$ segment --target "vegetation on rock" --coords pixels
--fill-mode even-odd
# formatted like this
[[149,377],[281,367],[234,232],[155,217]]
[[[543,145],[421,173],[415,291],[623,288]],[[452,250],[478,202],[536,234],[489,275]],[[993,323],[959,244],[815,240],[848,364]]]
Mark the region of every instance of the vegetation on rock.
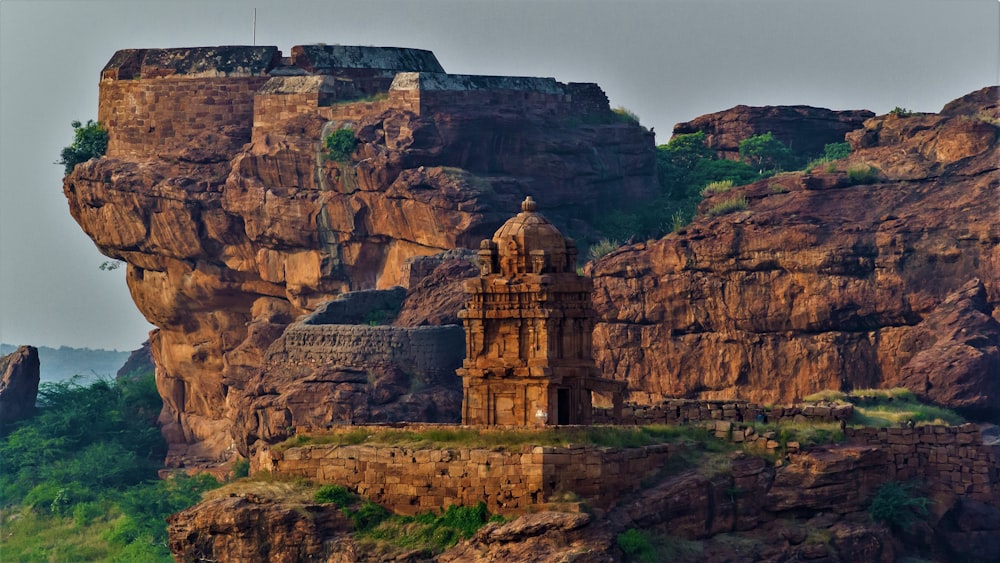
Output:
[[137,380],[99,380],[86,388],[73,381],[40,385],[37,416],[17,424],[0,439],[0,516],[6,524],[1,550],[9,560],[75,560],[170,561],[166,544],[166,516],[199,501],[202,491],[219,484],[210,476],[190,477],[181,473],[167,480],[156,479],[167,447],[154,422],[162,406],[151,375]]
[[930,502],[928,498],[912,495],[914,485],[901,483],[897,481],[890,481],[885,483],[877,490],[869,508],[869,513],[874,521],[887,523],[890,527],[899,530],[907,530],[920,518],[927,516]]
[[61,158],[55,163],[64,165],[66,175],[71,173],[76,165],[101,156],[106,153],[108,141],[108,131],[98,123],[89,119],[84,126],[79,120],[71,122],[74,132],[74,140],[72,144],[62,149],[60,154]]
[[344,162],[349,160],[351,155],[357,146],[359,142],[351,129],[341,128],[331,133],[324,139],[324,145],[327,151],[328,159],[338,162]]

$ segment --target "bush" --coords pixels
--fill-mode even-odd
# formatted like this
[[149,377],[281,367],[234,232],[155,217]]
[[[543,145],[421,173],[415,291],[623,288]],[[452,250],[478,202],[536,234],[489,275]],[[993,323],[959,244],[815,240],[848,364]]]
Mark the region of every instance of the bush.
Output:
[[233,464],[231,470],[231,479],[238,479],[248,477],[249,475],[250,462],[246,459],[238,459]]
[[74,132],[74,140],[72,144],[64,148],[60,153],[61,159],[56,163],[64,166],[66,176],[70,174],[76,165],[101,156],[106,153],[108,141],[108,132],[99,124],[89,119],[85,126],[79,121],[70,122]]
[[725,200],[713,206],[709,210],[709,214],[713,216],[718,216],[747,209],[748,205],[747,199],[743,196],[739,196],[731,199]]
[[739,154],[741,158],[753,167],[758,168],[760,172],[789,169],[793,167],[795,157],[789,148],[787,147],[770,132],[759,135],[755,135],[739,142]]
[[597,243],[590,246],[588,253],[590,260],[596,261],[621,246],[618,240],[611,240],[604,238]]
[[351,504],[355,497],[346,487],[339,485],[324,485],[318,489],[314,495],[315,502],[322,504],[332,503],[339,508],[344,508]]
[[839,143],[826,144],[824,147],[824,158],[830,161],[846,158],[851,152],[850,144],[847,142],[843,142]]
[[894,116],[899,117],[909,117],[913,115],[914,111],[899,106],[895,106],[889,113]]
[[339,162],[347,162],[359,143],[351,129],[341,128],[329,134],[324,141],[324,145],[327,150],[327,157],[331,160]]
[[924,497],[911,496],[912,485],[903,484],[897,481],[889,481],[882,485],[876,493],[869,508],[869,513],[873,520],[885,523],[896,530],[906,530],[918,519],[924,517],[928,514],[928,505],[931,501]]

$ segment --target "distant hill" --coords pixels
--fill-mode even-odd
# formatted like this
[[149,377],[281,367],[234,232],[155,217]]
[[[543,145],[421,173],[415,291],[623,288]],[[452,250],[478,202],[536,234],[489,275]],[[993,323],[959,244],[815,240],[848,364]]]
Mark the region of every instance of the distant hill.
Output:
[[[67,380],[77,375],[81,376],[88,381],[101,377],[114,378],[117,372],[129,357],[130,352],[125,351],[121,352],[98,349],[62,347],[56,348],[41,346],[38,350],[40,365],[41,382],[55,382]],[[0,347],[0,355],[6,355],[16,350],[18,346],[2,343]]]

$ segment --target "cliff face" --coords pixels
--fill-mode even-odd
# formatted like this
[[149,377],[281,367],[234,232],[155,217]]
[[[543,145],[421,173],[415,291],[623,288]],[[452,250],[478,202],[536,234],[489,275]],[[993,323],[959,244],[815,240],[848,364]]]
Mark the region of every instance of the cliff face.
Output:
[[[1000,162],[998,90],[994,86],[951,103],[939,115],[881,116],[866,120],[863,128],[846,135],[854,151],[847,159],[806,173],[784,174],[713,196],[702,204],[698,218],[685,229],[660,240],[619,250],[594,263],[595,305],[601,317],[595,332],[595,354],[605,373],[628,382],[633,401],[656,401],[663,397],[736,398],[782,404],[823,389],[905,386],[934,401],[986,416],[1000,411]],[[738,196],[746,197],[748,209],[715,217],[711,207]]]
[[[229,431],[249,380],[258,374],[268,347],[292,320],[344,291],[396,285],[402,280],[401,266],[407,258],[480,243],[529,193],[555,222],[577,234],[594,234],[587,224],[623,193],[642,200],[656,191],[652,135],[637,125],[616,121],[597,85],[559,83],[551,79],[443,75],[432,53],[401,49],[309,46],[294,48],[286,59],[273,46],[119,51],[102,71],[99,120],[110,130],[107,156],[77,166],[63,183],[71,214],[105,254],[128,262],[127,282],[137,307],[157,329],[150,339],[165,407],[160,420],[174,459],[185,457],[219,458],[234,445]],[[350,128],[359,142],[348,158],[337,161],[327,158],[322,139],[337,128]]]

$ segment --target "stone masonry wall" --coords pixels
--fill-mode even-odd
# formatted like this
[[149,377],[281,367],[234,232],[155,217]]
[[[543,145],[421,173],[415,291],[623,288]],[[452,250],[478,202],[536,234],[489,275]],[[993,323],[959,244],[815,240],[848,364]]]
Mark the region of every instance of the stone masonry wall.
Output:
[[880,446],[888,450],[890,460],[887,469],[890,479],[899,480],[922,479],[930,485],[932,490],[942,490],[984,501],[996,500],[1000,494],[1000,446],[984,444],[979,429],[973,423],[959,426],[920,426],[913,428],[846,428],[845,433],[850,441],[870,445]]
[[438,381],[455,376],[455,368],[460,365],[465,353],[464,332],[458,325],[414,327],[410,328],[388,326],[346,325],[306,325],[298,324],[286,329],[283,339],[288,361],[302,361],[351,366],[398,365],[404,372],[420,376],[427,382]]
[[472,448],[420,449],[358,445],[317,445],[289,449],[283,452],[266,452],[258,467],[283,475],[299,476],[319,482],[344,485],[400,514],[410,514],[441,509],[451,504],[471,506],[483,500],[492,513],[517,514],[529,511],[531,507],[548,502],[559,493],[574,493],[589,500],[594,507],[609,509],[619,497],[639,488],[643,480],[656,474],[683,445],[659,445],[627,449],[617,449],[589,446],[563,448],[526,446],[517,451],[496,451]]
[[770,423],[805,422],[836,422],[849,419],[853,413],[853,405],[838,405],[822,403],[805,405],[779,406],[769,408],[748,402],[728,401],[702,401],[678,399],[651,406],[628,404],[622,410],[622,416],[618,419],[613,418],[609,409],[595,409],[594,418],[595,423],[604,424],[642,425],[657,424],[681,424],[705,421],[727,421],[732,423],[753,422],[760,420]]
[[144,158],[152,154],[167,152],[184,154],[184,149],[195,144],[206,147],[227,160],[251,138],[255,92],[269,79],[265,76],[241,77],[205,77],[193,78],[178,76],[146,79],[122,80],[103,79],[100,84],[98,120],[109,132],[107,157]]

